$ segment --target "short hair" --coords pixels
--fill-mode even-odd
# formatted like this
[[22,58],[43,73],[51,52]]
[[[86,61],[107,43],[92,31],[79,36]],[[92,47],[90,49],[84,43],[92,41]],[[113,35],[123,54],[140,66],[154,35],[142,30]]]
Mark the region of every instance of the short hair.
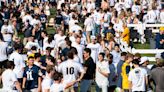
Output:
[[115,46],[119,47],[120,47],[119,44],[114,44],[116,45],[113,47],[117,47]]
[[67,56],[69,59],[73,59],[74,57],[74,53],[72,51],[68,51]]
[[100,55],[104,58],[105,57],[105,53],[102,52],[98,54]]
[[28,60],[30,59],[34,59],[34,57],[32,56],[30,56],[29,55]]
[[134,55],[130,53],[127,54],[128,59],[130,57],[134,57]]
[[113,59],[113,56],[110,52],[108,55],[107,53],[107,58]]
[[21,49],[21,48],[20,44],[14,44],[14,46],[13,46],[15,50],[17,50]]
[[48,35],[47,31],[41,31],[47,36]]
[[66,44],[69,46],[71,46],[72,42],[69,40],[65,42],[67,43]]
[[140,62],[138,59],[135,59],[131,62],[134,64],[139,65],[139,61]]
[[36,46],[32,46],[31,49],[32,50],[37,50],[37,47]]
[[156,65],[159,67],[163,67],[164,65],[164,59],[159,59],[159,63]]
[[77,49],[75,47],[71,47],[71,50],[70,51],[74,53],[76,56],[78,54]]
[[134,56],[141,58],[141,54],[140,53],[136,53]]
[[47,47],[46,50],[48,50],[50,53],[52,49],[51,47]]
[[89,48],[85,48],[84,51],[88,53],[89,53],[90,56],[91,53],[91,49]]
[[35,53],[35,55],[34,56],[36,60],[38,58],[41,57],[41,54],[39,53]]
[[126,52],[122,52],[121,55],[122,56],[126,56],[128,54]]
[[58,72],[55,72],[54,77],[53,75],[53,80],[57,81],[62,79],[62,74]]
[[54,70],[54,66],[52,65],[47,65],[46,68],[46,72],[49,73]]
[[7,69],[11,69],[15,66],[13,61],[8,61],[7,59],[6,63],[6,67]]

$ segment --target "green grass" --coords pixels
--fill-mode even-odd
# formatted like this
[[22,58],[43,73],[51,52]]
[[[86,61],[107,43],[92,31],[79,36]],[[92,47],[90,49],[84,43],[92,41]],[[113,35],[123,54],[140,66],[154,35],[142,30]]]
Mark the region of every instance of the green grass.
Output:
[[134,43],[134,48],[137,49],[150,49],[150,44],[145,43],[145,44],[138,43]]

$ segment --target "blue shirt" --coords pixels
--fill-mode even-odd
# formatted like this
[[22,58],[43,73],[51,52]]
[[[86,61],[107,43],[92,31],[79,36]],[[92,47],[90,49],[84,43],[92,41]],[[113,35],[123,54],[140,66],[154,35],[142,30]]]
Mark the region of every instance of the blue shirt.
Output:
[[25,89],[29,90],[32,89],[39,87],[38,86],[38,78],[40,77],[39,74],[40,68],[38,66],[34,65],[32,66],[34,67],[30,68],[27,66],[25,68],[23,76],[24,77],[26,78]]

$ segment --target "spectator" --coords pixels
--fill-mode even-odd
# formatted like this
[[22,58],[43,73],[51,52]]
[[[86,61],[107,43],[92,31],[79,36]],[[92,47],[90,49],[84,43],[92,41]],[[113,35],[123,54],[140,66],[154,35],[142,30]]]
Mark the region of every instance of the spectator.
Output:
[[129,83],[128,79],[129,75],[129,73],[131,70],[130,64],[133,60],[133,55],[131,54],[127,54],[127,59],[123,65],[122,66],[122,74],[121,72],[122,78],[122,88],[124,91],[125,92],[129,92],[130,91],[130,87],[128,83]]
[[108,91],[108,87],[109,83],[108,78],[110,73],[109,66],[108,62],[104,60],[105,54],[103,53],[99,53],[99,57],[98,55],[99,60],[100,61],[96,62],[96,77],[95,75],[96,79],[95,77],[96,85],[96,92],[101,92],[100,90],[102,89],[102,92],[109,92]]
[[7,68],[2,74],[2,81],[3,87],[1,91],[5,92],[8,91],[13,91],[11,92],[16,91],[22,92],[21,87],[21,86],[18,81],[16,75],[13,71],[14,67],[14,62],[12,61],[6,61],[6,67],[7,65],[6,69]]
[[90,57],[91,53],[91,49],[87,48],[85,48],[84,50],[83,57],[84,55],[84,60],[85,60],[83,65],[86,72],[84,75],[84,77],[82,79],[80,89],[82,90],[79,92],[86,92],[90,89],[92,81],[94,77],[96,66],[91,56]]
[[129,76],[128,77],[130,90],[132,90],[132,92],[139,91],[146,91],[146,86],[148,83],[147,71],[139,66],[139,61],[137,60],[133,60],[132,63],[134,67],[134,69],[129,72]]
[[26,66],[24,71],[23,78],[22,88],[25,89],[25,92],[30,92],[28,91],[36,92],[40,92],[41,90],[41,73],[40,75],[41,72],[39,68],[39,66],[38,68],[35,64],[34,66],[34,57],[30,56],[29,58],[28,56],[28,66]]
[[157,33],[155,40],[156,42],[156,48],[159,49],[164,49],[164,27],[161,27],[160,29],[160,33]]
[[155,91],[158,92],[163,92],[164,88],[163,87],[163,80],[161,79],[164,75],[163,69],[164,63],[162,59],[161,59],[159,63],[158,62],[158,67],[152,70],[151,73],[150,78],[153,79],[154,83],[156,84],[155,87]]

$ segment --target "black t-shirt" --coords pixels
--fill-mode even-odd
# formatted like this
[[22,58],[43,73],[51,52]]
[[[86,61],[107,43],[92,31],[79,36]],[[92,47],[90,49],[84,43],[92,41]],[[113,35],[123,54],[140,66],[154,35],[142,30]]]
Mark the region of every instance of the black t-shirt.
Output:
[[84,63],[84,67],[87,67],[87,70],[83,78],[83,79],[90,80],[88,79],[93,79],[95,73],[96,65],[91,57],[89,57],[88,60],[87,59]]
[[56,15],[56,24],[59,24],[60,25],[63,19],[62,15],[60,14],[58,15]]
[[27,37],[31,37],[32,36],[32,32],[33,26],[30,25],[30,23],[26,29],[25,28],[24,36]]

